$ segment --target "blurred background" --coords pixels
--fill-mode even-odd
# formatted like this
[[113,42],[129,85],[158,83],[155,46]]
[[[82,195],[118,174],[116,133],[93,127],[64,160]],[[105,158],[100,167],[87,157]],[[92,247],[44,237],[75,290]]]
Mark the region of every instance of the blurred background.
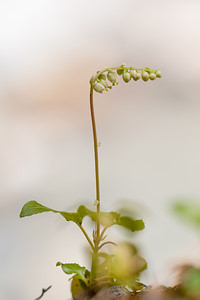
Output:
[[164,77],[153,82],[131,81],[128,85],[120,80],[120,84],[107,93],[95,94],[95,107],[99,141],[101,195],[103,209],[113,209],[125,203],[138,210],[138,217],[144,219],[147,229],[132,236],[132,241],[137,243],[149,266],[143,280],[146,284],[171,284],[171,269],[175,263],[199,259],[200,244],[197,233],[178,221],[170,212],[170,202],[177,197],[200,199],[199,179],[200,175],[200,64],[199,60],[200,46],[200,4],[198,0],[141,1],[129,0],[122,1],[40,0],[1,0],[0,7],[0,157],[0,267],[0,300],[23,300],[34,299],[40,295],[42,289],[53,285],[43,299],[70,299],[68,277],[56,265],[57,261],[78,263],[89,266],[85,256],[86,242],[74,224],[68,224],[59,216],[50,213],[22,219],[18,218],[20,211],[26,201],[35,200],[47,206],[62,210],[73,210],[81,203],[93,203],[95,195],[93,144],[89,106],[89,79],[97,70],[126,63],[130,66],[141,68],[148,66],[162,71]]

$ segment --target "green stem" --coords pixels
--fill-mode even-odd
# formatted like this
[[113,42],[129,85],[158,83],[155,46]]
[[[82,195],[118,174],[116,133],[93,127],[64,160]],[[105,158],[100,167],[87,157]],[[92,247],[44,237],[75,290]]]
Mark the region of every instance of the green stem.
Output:
[[97,272],[98,258],[98,248],[96,247],[94,247],[92,254],[92,264],[91,268],[90,283],[91,287],[93,287],[96,283]]
[[100,235],[99,234],[99,239],[97,241],[97,246],[98,246],[103,237],[103,236],[106,231],[110,226],[105,226],[102,231]]
[[91,116],[92,126],[94,145],[95,167],[96,188],[97,211],[96,230],[94,240],[94,246],[92,256],[91,276],[91,284],[92,286],[95,282],[97,268],[98,258],[98,248],[97,241],[99,240],[100,232],[100,222],[99,218],[100,212],[100,194],[99,175],[99,171],[98,154],[98,150],[97,135],[96,128],[94,111],[93,96],[93,87],[91,83],[90,90],[90,106]]
[[78,224],[79,227],[83,233],[87,240],[92,249],[93,250],[94,250],[94,246],[88,235],[85,230],[82,226],[83,225],[80,225]]
[[97,212],[96,231],[96,240],[98,240],[100,233],[100,224],[99,220],[100,208],[100,194],[99,175],[99,171],[98,154],[98,150],[97,135],[96,128],[94,111],[93,98],[93,88],[91,84],[90,91],[90,105],[91,117],[93,134],[94,146],[95,165],[95,169],[96,187],[96,192],[97,208]]

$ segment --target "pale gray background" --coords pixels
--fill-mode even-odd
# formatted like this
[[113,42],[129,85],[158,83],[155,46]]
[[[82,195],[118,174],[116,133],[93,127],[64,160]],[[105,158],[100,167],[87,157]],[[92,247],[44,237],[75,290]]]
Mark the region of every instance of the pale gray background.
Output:
[[18,217],[21,208],[26,201],[34,199],[48,206],[62,210],[76,207],[81,201],[93,203],[95,196],[94,180],[93,147],[88,98],[89,92],[89,79],[94,72],[108,66],[115,66],[125,62],[130,66],[140,67],[161,68],[164,79],[153,82],[122,83],[107,94],[95,95],[95,103],[100,149],[100,170],[102,203],[106,209],[114,209],[119,201],[128,200],[140,208],[140,216],[145,220],[146,228],[144,232],[134,236],[149,264],[144,281],[153,284],[169,284],[173,281],[169,275],[174,262],[189,261],[199,256],[198,235],[170,214],[170,200],[179,196],[200,199],[200,57],[200,0],[143,1],[127,0],[94,1],[88,0],[44,0],[24,1],[2,0],[0,6],[0,142],[0,180],[1,184],[0,219],[0,300],[32,300],[40,294],[42,288],[54,285],[43,298],[51,300],[70,298],[68,278],[60,269],[55,267],[56,261],[85,263],[85,241],[74,225],[65,223],[60,216],[49,214],[22,219]]

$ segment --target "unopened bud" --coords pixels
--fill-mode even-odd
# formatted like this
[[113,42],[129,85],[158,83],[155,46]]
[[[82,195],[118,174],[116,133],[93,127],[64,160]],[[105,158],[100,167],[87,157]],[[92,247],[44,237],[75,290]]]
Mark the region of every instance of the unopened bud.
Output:
[[147,81],[149,79],[149,75],[146,71],[142,71],[142,72],[141,76],[144,81]]
[[118,75],[122,75],[124,71],[124,69],[120,67],[120,68],[117,69],[117,73]]
[[106,75],[102,73],[102,74],[99,75],[98,79],[99,79],[102,80],[100,79],[106,80]]
[[116,73],[112,71],[110,71],[107,73],[107,77],[110,82],[113,83],[116,81],[117,77]]
[[131,77],[130,73],[128,72],[124,72],[122,76],[123,80],[127,83],[130,81]]
[[94,90],[99,93],[102,93],[103,92],[105,88],[103,84],[97,82],[94,86]]
[[155,72],[156,76],[156,77],[161,78],[162,76],[161,70],[160,72],[159,70]]
[[150,80],[155,80],[156,78],[156,74],[152,72],[152,74],[151,72],[149,76]]
[[130,70],[130,72],[131,78],[133,78],[136,82],[139,78],[140,79],[141,76],[140,75],[136,70]]
[[108,86],[108,85],[106,81],[102,79],[101,81],[100,79],[100,82],[107,90]]

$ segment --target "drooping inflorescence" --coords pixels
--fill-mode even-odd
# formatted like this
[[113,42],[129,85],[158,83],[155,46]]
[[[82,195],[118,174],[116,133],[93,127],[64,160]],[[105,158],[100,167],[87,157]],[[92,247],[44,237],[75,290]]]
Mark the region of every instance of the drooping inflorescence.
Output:
[[126,68],[124,64],[116,68],[105,69],[101,72],[97,72],[97,74],[91,78],[90,83],[96,92],[101,93],[105,90],[106,92],[107,90],[112,88],[112,86],[116,85],[120,82],[117,82],[117,75],[122,76],[123,81],[126,83],[130,82],[132,78],[135,82],[141,78],[142,78],[143,81],[154,80],[157,78],[161,78],[162,74],[160,70],[151,70],[151,69],[147,67],[144,69],[140,69],[131,67],[127,67]]

